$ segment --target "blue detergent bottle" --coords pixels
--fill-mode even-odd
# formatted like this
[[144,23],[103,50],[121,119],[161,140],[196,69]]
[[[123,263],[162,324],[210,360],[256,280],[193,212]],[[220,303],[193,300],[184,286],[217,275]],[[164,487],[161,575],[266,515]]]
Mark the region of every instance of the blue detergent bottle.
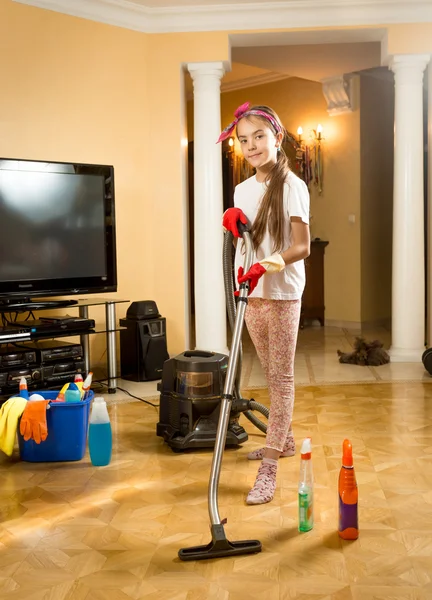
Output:
[[81,393],[76,383],[75,382],[71,382],[65,392],[64,395],[65,402],[80,402],[81,400]]
[[96,397],[93,402],[92,410],[89,421],[89,432],[88,445],[91,462],[93,466],[105,466],[110,463],[112,452],[112,433],[110,421],[106,403],[103,397]]

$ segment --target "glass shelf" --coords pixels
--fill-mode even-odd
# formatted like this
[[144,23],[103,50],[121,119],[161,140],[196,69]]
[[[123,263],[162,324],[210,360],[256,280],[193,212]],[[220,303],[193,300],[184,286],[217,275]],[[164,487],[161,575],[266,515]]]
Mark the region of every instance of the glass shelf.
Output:
[[12,338],[4,339],[0,340],[0,345],[7,344],[11,344],[15,345],[20,344],[24,344],[30,342],[36,342],[39,340],[50,339],[54,339],[60,337],[75,337],[85,335],[105,334],[109,332],[117,332],[127,328],[118,326],[114,329],[110,330],[97,328],[97,329],[86,330],[76,331],[64,330],[60,332],[54,333],[52,332],[26,338]]
[[130,302],[131,301],[126,299],[108,298],[100,298],[90,298],[80,299],[76,301],[76,304],[72,304],[63,308],[71,308],[83,306],[89,306],[104,305],[108,303],[115,304]]
[[[129,300],[123,299],[96,297],[98,298],[88,298],[78,299],[72,304],[56,305],[57,300],[51,299],[33,299],[33,302],[21,303],[20,305],[19,301],[14,305],[0,305],[0,313],[22,313],[43,310],[66,310],[76,308],[112,304],[116,304],[129,302]],[[57,301],[61,303],[62,299]],[[43,306],[46,301],[47,305]]]

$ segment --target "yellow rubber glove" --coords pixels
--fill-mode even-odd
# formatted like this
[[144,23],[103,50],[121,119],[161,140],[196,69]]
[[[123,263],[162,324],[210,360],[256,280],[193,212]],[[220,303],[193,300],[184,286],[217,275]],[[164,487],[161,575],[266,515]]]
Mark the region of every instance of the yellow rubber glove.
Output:
[[286,266],[285,262],[282,257],[280,253],[276,253],[258,262],[266,269],[266,273],[274,273],[281,272]]
[[5,437],[6,439],[7,420],[8,414],[10,409],[13,403],[9,400],[3,404],[0,408],[0,447],[2,451],[6,453],[6,444]]
[[0,412],[0,448],[7,456],[11,456],[13,452],[19,419],[25,410],[27,403],[27,399],[20,397],[12,397],[2,405]]

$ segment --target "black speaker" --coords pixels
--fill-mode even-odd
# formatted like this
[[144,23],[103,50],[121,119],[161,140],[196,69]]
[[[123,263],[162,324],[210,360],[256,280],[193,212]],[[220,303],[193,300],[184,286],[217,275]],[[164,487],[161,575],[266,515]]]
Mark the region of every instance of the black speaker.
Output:
[[137,320],[144,320],[157,318],[161,317],[157,306],[155,301],[139,301],[137,302],[133,302],[129,307],[126,314],[126,319]]
[[157,380],[161,379],[163,364],[170,357],[167,350],[166,327],[166,319],[162,317],[161,318],[141,320],[129,319],[120,319],[120,326],[127,328],[120,330],[120,347],[121,369],[121,377],[128,380],[137,381]]

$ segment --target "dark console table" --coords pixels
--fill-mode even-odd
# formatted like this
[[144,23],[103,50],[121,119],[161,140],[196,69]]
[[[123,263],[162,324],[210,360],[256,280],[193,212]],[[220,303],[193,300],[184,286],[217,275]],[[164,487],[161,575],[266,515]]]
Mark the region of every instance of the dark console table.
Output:
[[[83,331],[76,331],[70,330],[42,335],[38,335],[36,339],[52,339],[60,337],[67,337],[80,336],[80,342],[83,348],[83,356],[87,373],[91,370],[90,365],[90,361],[89,334],[106,333],[107,354],[108,393],[115,393],[117,388],[116,337],[116,331],[121,330],[116,324],[116,304],[128,302],[130,300],[101,298],[78,299],[75,304],[71,304],[66,306],[56,306],[48,303],[51,301],[47,299],[48,306],[39,306],[45,301],[34,299],[35,307],[31,308],[31,303],[24,304],[21,309],[13,308],[7,305],[0,305],[0,313],[27,313],[31,311],[50,310],[67,310],[78,309],[80,318],[89,318],[89,307],[105,305],[105,327],[102,329],[97,328]],[[19,341],[12,339],[3,339],[0,343],[4,344]],[[19,325],[19,318],[14,324]],[[35,340],[31,336],[28,340]]]
[[324,281],[324,260],[325,248],[330,242],[316,239],[311,241],[311,247],[310,256],[305,260],[306,280],[306,284],[302,299],[302,304],[300,320],[300,328],[303,328],[305,320],[318,320],[322,327],[325,322]]

